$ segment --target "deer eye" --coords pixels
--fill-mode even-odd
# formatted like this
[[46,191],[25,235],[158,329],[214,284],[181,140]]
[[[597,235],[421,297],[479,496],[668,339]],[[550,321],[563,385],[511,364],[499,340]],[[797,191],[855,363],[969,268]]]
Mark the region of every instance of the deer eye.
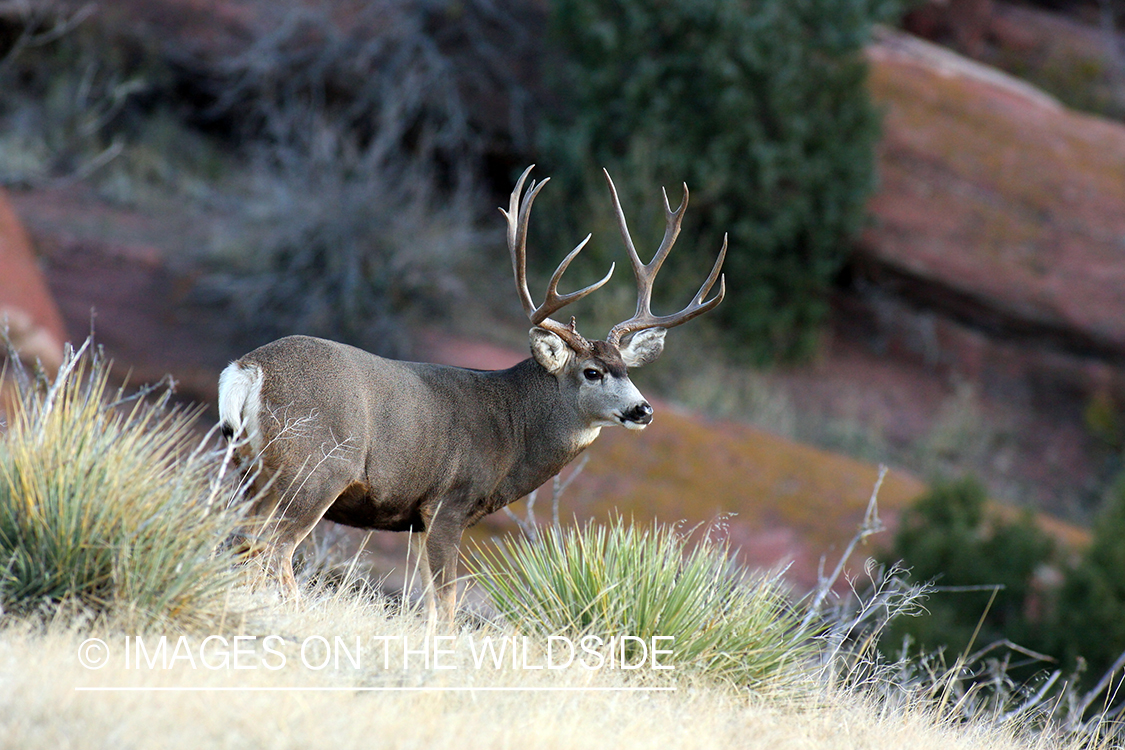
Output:
[[602,374],[597,370],[593,368],[586,368],[583,372],[584,377],[587,381],[594,382],[599,380],[602,378]]

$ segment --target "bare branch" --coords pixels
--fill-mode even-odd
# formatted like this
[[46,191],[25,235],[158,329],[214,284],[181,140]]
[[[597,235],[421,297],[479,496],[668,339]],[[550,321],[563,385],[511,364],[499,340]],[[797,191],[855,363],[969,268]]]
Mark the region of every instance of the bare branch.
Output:
[[877,479],[867,505],[863,521],[839,560],[832,574],[826,578],[821,576],[813,601],[808,610],[802,624],[802,629],[807,628],[815,616],[819,613],[821,605],[841,575],[847,562],[860,542],[864,541],[873,534],[884,531],[885,527],[878,516],[877,501],[878,493],[888,470],[885,465],[880,465]]

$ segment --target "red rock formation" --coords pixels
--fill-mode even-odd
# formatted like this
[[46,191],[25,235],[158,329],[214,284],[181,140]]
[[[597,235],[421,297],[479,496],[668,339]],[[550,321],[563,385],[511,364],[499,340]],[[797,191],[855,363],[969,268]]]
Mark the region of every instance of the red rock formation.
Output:
[[1062,395],[1081,399],[1106,388],[1125,404],[1125,125],[1071,111],[1022,81],[906,35],[888,34],[870,49],[872,94],[886,110],[880,160],[882,188],[870,203],[874,221],[862,244],[856,269],[877,293],[868,298],[870,322],[886,338],[888,346],[975,381],[1030,389],[1047,399]]
[[38,359],[49,370],[56,370],[61,363],[63,343],[67,337],[60,315],[48,290],[36,261],[27,233],[12,207],[5,192],[0,188],[0,327],[6,322],[13,343],[21,358],[30,363]]

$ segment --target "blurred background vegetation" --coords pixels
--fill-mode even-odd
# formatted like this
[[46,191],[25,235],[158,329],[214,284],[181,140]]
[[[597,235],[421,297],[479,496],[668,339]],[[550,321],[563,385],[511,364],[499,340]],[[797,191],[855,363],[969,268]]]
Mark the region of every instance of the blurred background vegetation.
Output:
[[1109,672],[1121,669],[1125,629],[1125,476],[1106,492],[1105,505],[1087,546],[1080,550],[1064,545],[1035,523],[1030,513],[1015,513],[988,506],[984,487],[973,477],[938,482],[903,516],[891,547],[881,555],[886,563],[903,562],[915,581],[931,581],[934,587],[925,605],[927,616],[894,620],[881,646],[887,654],[944,651],[949,662],[1001,643],[1013,643],[1026,650],[1012,652],[1002,649],[992,655],[992,660],[1006,660],[1006,675],[1027,682],[1048,668],[1057,669],[1090,688]]
[[[669,305],[692,293],[729,231],[731,248],[725,269],[733,292],[722,313],[730,350],[760,363],[811,355],[827,310],[826,293],[864,219],[864,205],[873,187],[878,117],[864,89],[863,47],[873,22],[892,19],[902,6],[891,0],[820,0],[809,3],[714,1],[666,3],[657,14],[646,3],[564,2],[510,8],[483,1],[466,3],[394,2],[371,5],[344,24],[325,11],[292,6],[248,46],[215,59],[193,59],[187,50],[144,49],[131,39],[106,39],[96,17],[56,35],[53,16],[5,27],[10,49],[0,76],[8,95],[0,105],[0,180],[12,186],[94,176],[102,194],[122,202],[144,201],[155,190],[187,196],[230,215],[229,225],[211,250],[217,270],[206,289],[241,313],[249,325],[329,335],[397,355],[406,351],[397,317],[405,312],[441,315],[466,299],[465,270],[498,266],[480,258],[498,239],[491,209],[523,164],[537,161],[556,182],[532,224],[540,268],[554,267],[559,252],[592,230],[596,239],[574,275],[593,274],[621,252],[600,168],[613,173],[640,247],[654,249],[663,229],[658,186],[667,185],[674,204],[684,181],[693,192],[683,240],[657,293]],[[26,28],[37,36],[32,44],[17,43]]]
[[[861,54],[874,22],[889,20],[902,11],[902,2],[874,0],[828,0],[798,3],[715,0],[667,3],[655,14],[647,3],[604,3],[575,0],[552,4],[551,35],[557,60],[547,79],[557,107],[546,112],[539,141],[550,170],[566,187],[565,211],[538,226],[579,238],[593,218],[604,243],[613,241],[612,219],[598,167],[608,167],[627,206],[649,205],[651,211],[634,216],[635,225],[646,228],[644,247],[657,247],[662,226],[655,186],[666,184],[674,207],[683,181],[694,192],[685,221],[685,246],[672,259],[683,272],[683,284],[663,286],[681,297],[691,294],[691,279],[703,274],[728,232],[731,250],[724,268],[733,293],[719,314],[730,330],[729,345],[760,363],[811,355],[827,311],[826,294],[864,220],[866,202],[874,186],[874,151],[879,121],[865,90],[865,62]],[[616,247],[602,252],[616,258]]]

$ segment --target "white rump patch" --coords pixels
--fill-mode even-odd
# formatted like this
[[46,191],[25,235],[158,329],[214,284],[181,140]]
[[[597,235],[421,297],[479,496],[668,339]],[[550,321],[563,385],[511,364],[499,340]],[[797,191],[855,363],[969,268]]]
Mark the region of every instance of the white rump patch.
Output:
[[259,367],[233,362],[222,371],[219,380],[219,406],[220,422],[228,426],[234,433],[232,439],[238,439],[244,433],[255,453],[260,453],[263,447],[259,424],[259,415],[261,408],[261,391],[263,375]]

